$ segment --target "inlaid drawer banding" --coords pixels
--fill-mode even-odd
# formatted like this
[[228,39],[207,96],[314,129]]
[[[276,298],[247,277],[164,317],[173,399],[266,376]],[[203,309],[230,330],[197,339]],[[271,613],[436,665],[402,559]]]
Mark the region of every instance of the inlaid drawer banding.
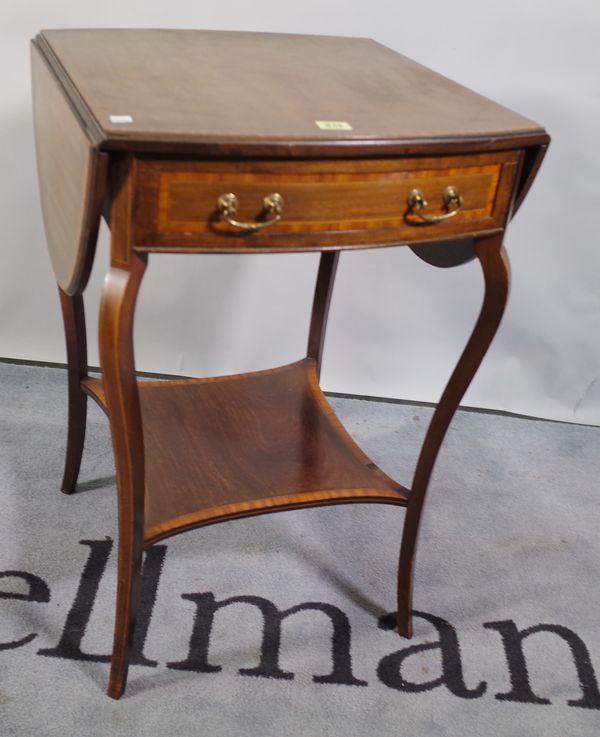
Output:
[[138,216],[135,246],[137,250],[205,250],[308,249],[321,246],[355,247],[432,238],[458,235],[502,227],[507,215],[513,178],[518,162],[518,153],[508,152],[457,158],[362,160],[349,167],[347,161],[178,162],[173,160],[136,160],[138,184]]

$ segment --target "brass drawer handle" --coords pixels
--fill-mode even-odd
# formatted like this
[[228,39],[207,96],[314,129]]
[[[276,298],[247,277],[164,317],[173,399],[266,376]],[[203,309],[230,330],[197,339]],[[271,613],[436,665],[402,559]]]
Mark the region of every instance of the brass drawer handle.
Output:
[[231,225],[239,229],[247,231],[257,231],[272,226],[281,220],[283,213],[284,200],[280,194],[276,193],[268,194],[263,201],[263,212],[273,216],[270,220],[254,222],[244,222],[236,220],[233,216],[236,214],[239,201],[237,197],[234,193],[225,193],[220,195],[217,201],[217,208],[219,212],[226,220]]
[[429,204],[425,200],[421,191],[417,189],[411,190],[407,199],[409,210],[408,215],[413,215],[425,223],[434,224],[450,219],[457,215],[461,208],[462,204],[462,199],[455,186],[447,186],[443,192],[442,197],[444,208],[448,211],[440,215],[430,215],[421,211]]

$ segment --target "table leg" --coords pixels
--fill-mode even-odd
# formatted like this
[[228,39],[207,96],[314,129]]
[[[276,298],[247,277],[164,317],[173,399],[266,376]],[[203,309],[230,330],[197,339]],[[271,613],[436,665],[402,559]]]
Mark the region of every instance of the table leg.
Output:
[[144,453],[140,407],[133,352],[133,321],[136,299],[146,265],[146,257],[133,254],[126,266],[110,268],[104,282],[100,311],[100,355],[105,393],[113,443],[117,480],[119,530],[117,600],[111,672],[107,694],[115,699],[121,696],[126,684],[129,656],[135,624],[137,603],[139,599],[141,565],[143,541],[144,489]]
[[68,429],[66,454],[63,478],[61,486],[62,491],[69,494],[75,490],[83,452],[87,413],[87,395],[81,390],[81,381],[87,374],[87,348],[85,319],[83,298],[82,294],[68,295],[59,286],[59,293],[66,340],[68,379]]
[[438,404],[431,421],[420,453],[408,502],[400,551],[398,582],[398,604],[397,619],[399,635],[412,637],[412,590],[416,548],[419,528],[424,501],[434,464],[450,422],[462,398],[481,363],[496,332],[504,312],[509,291],[510,275],[508,259],[502,244],[503,233],[476,240],[475,252],[482,268],[485,281],[485,292],[483,304],[476,325]]
[[307,351],[307,357],[315,359],[317,376],[319,378],[322,362],[322,357],[326,326],[331,298],[339,257],[339,251],[328,251],[321,254],[313,301]]

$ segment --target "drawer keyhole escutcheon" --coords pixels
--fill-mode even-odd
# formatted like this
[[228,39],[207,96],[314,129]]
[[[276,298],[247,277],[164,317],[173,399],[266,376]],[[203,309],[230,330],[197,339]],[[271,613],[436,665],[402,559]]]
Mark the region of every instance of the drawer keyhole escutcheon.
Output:
[[409,194],[407,201],[409,209],[407,215],[411,215],[419,218],[421,222],[431,224],[442,222],[456,216],[460,210],[462,205],[462,198],[458,192],[457,188],[453,186],[447,186],[442,193],[442,201],[446,212],[439,215],[432,215],[422,212],[428,205],[421,191],[417,189],[413,189]]
[[230,225],[241,230],[248,231],[257,231],[271,226],[280,221],[283,215],[284,199],[279,193],[271,193],[264,197],[263,204],[263,212],[271,218],[263,221],[249,222],[238,221],[234,217],[238,208],[239,201],[237,196],[233,193],[225,193],[220,195],[217,201],[217,208],[219,212]]

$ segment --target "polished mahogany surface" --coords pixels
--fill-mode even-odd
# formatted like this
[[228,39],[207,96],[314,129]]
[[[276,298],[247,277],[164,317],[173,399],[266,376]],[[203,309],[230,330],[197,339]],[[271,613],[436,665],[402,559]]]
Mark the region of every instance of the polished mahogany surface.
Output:
[[[192,144],[198,152],[214,153],[215,146],[225,146],[240,153],[249,153],[253,146],[275,144],[293,151],[299,143],[306,153],[306,146],[345,148],[362,142],[380,148],[390,144],[397,150],[430,147],[434,140],[452,151],[463,139],[477,140],[494,148],[502,146],[502,139],[543,137],[545,131],[537,124],[369,39],[280,34],[182,30],[92,30],[44,30],[37,42],[44,47],[57,73],[61,74],[78,114],[102,148],[173,150]],[[352,130],[319,129],[317,121],[346,122]],[[111,116],[130,116],[131,122],[112,122]]]
[[[135,250],[153,252],[260,252],[338,248],[358,248],[436,240],[488,231],[503,227],[510,211],[514,186],[522,158],[520,151],[512,150],[475,155],[347,160],[264,159],[247,161],[182,161],[175,159],[136,157],[134,164],[137,196],[135,204],[137,215],[132,236]],[[233,227],[222,218],[216,208],[218,197],[225,192],[234,192],[239,200],[238,218],[248,221],[260,219],[264,195],[275,191],[282,196],[284,203],[281,220],[268,228],[250,233]],[[447,186],[454,186],[461,196],[461,208],[451,219],[428,225],[408,209],[407,201],[411,190],[423,191],[430,213],[444,214],[443,193]]]
[[[276,369],[247,374],[203,379],[140,382],[140,396],[145,450],[146,490],[145,513],[145,541],[151,542],[187,528],[234,517],[322,503],[378,501],[406,506],[408,490],[388,477],[359,449],[336,417],[319,387],[313,358],[305,360]],[[105,408],[104,390],[98,380],[86,380],[86,390]]]

